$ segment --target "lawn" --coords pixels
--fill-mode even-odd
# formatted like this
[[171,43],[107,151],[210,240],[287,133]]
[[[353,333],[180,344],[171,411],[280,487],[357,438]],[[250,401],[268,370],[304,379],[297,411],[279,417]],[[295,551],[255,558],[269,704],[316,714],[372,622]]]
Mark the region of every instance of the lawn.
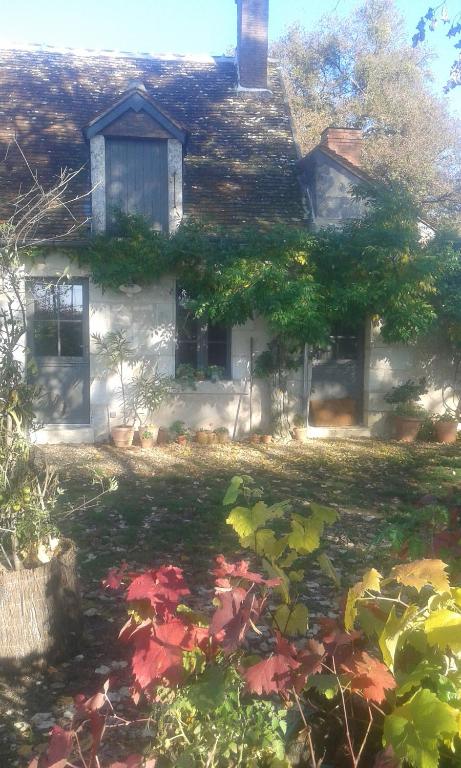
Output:
[[[0,679],[0,705],[3,709],[4,727],[0,727],[0,765],[23,765],[32,744],[44,739],[47,723],[61,720],[71,702],[70,695],[82,691],[91,694],[108,669],[117,669],[121,688],[128,684],[128,670],[123,669],[123,651],[115,639],[126,609],[119,598],[105,595],[98,584],[109,568],[126,559],[132,569],[169,562],[181,566],[199,602],[207,608],[213,596],[210,570],[215,554],[240,555],[234,534],[226,523],[222,499],[231,476],[249,473],[265,490],[265,499],[270,502],[288,498],[298,507],[312,500],[337,507],[341,518],[329,530],[324,544],[345,586],[359,578],[369,563],[381,568],[390,555],[387,549],[375,544],[378,532],[389,513],[427,493],[444,496],[461,478],[461,454],[459,447],[430,444],[407,445],[365,440],[361,441],[317,441],[297,446],[255,446],[236,444],[222,446],[172,445],[147,451],[136,448],[124,452],[108,446],[50,446],[43,449],[49,462],[58,467],[64,492],[58,512],[62,531],[77,543],[82,580],[85,620],[81,652],[73,661],[11,682]],[[336,615],[338,600],[320,569],[311,569],[304,595],[310,609],[312,629],[317,615]],[[117,478],[118,490],[103,497],[97,505],[68,515],[67,504],[95,494],[91,473],[95,470]],[[36,713],[50,717],[35,719],[39,729],[25,726]],[[106,669],[99,679],[96,669]]]

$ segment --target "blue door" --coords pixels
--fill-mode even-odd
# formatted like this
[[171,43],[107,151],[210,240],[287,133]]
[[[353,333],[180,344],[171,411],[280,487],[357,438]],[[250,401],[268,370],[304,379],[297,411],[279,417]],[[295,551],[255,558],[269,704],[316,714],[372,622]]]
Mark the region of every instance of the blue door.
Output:
[[90,424],[89,338],[88,307],[88,280],[57,280],[53,277],[27,280],[27,344],[29,360],[29,380],[40,387],[40,394],[35,409],[38,422],[45,424]]

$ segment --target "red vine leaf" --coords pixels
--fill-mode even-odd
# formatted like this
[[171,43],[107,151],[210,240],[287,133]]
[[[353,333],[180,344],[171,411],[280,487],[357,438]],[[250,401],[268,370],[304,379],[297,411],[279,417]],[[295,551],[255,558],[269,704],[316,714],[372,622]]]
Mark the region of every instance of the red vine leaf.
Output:
[[296,657],[296,648],[277,632],[277,647],[275,652],[269,657],[243,670],[242,674],[245,678],[247,691],[258,695],[278,693],[283,693],[293,688],[295,677],[295,672],[301,666]]
[[120,588],[122,584],[123,579],[125,578],[128,567],[128,565],[126,562],[122,562],[120,568],[116,568],[116,567],[109,569],[108,573],[105,579],[101,581],[102,586],[105,588],[116,590]]
[[248,570],[250,561],[242,560],[234,564],[228,563],[223,555],[218,555],[216,559],[217,566],[214,571],[215,576],[219,579],[226,579],[230,577],[246,580],[256,584],[262,584],[268,587],[276,587],[280,585],[281,581],[279,578],[267,579],[260,574]]
[[194,646],[191,637],[191,628],[178,619],[172,619],[166,623],[158,625],[151,624],[151,628],[133,635],[133,641],[135,649],[132,661],[132,666],[136,681],[142,689],[146,689],[165,680],[169,685],[175,685],[181,682],[184,672],[182,662],[183,650],[191,650]]
[[122,762],[119,761],[110,765],[109,768],[142,768],[143,764],[145,768],[155,768],[156,760],[150,760],[144,764],[143,761],[143,756],[138,754],[134,754],[129,756]]
[[379,704],[384,701],[387,690],[393,690],[396,686],[396,682],[393,676],[388,669],[382,662],[363,651],[352,656],[348,662],[341,663],[341,670],[351,676],[350,686],[351,690],[361,693],[366,700],[375,702]]
[[388,745],[386,749],[382,751],[378,754],[372,768],[400,768],[401,764],[399,758],[397,758],[391,745]]
[[44,768],[66,768],[72,749],[74,735],[74,731],[67,731],[59,726],[54,726],[51,731],[51,738],[45,756],[45,760],[42,764],[39,760],[38,765]]
[[183,578],[183,573],[181,569],[173,566],[163,566],[158,569],[153,569],[148,571],[134,579],[130,585],[126,597],[127,601],[140,600],[148,600],[157,613],[166,611],[173,612],[183,596],[189,595],[190,592]]
[[217,595],[221,606],[214,612],[209,630],[210,636],[220,642],[225,653],[232,653],[237,649],[243,640],[250,625],[250,620],[254,622],[258,619],[261,607],[254,593],[239,587],[232,587],[228,581],[226,586],[220,588]]

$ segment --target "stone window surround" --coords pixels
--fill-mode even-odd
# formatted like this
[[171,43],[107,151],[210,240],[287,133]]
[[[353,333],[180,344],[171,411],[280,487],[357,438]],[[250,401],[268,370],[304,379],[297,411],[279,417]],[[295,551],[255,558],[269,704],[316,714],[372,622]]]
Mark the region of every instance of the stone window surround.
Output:
[[[103,233],[106,229],[106,191],[105,168],[105,135],[98,134],[90,138],[91,186],[92,216],[92,232],[97,233]],[[175,233],[183,217],[183,147],[178,139],[167,139],[168,149],[168,198],[169,220],[169,233]]]

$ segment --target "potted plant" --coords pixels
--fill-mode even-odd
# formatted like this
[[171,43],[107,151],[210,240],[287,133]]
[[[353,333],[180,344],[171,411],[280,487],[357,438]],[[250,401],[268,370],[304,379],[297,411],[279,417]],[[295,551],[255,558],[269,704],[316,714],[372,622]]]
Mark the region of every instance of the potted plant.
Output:
[[458,418],[454,411],[446,411],[445,413],[436,415],[433,418],[435,437],[437,442],[442,443],[456,443],[458,432]]
[[216,428],[215,433],[217,437],[217,442],[221,444],[224,444],[230,442],[230,435],[229,431],[227,427],[221,426],[221,427]]
[[221,381],[224,375],[224,367],[216,365],[210,365],[207,370],[208,376],[211,381],[215,383]]
[[302,413],[296,413],[293,419],[293,430],[292,432],[294,440],[303,443],[307,442],[307,437],[308,429],[306,425],[306,420]]
[[[126,337],[125,331],[110,331],[103,337],[99,334],[93,334],[92,338],[95,345],[96,354],[100,361],[105,375],[117,375],[119,382],[119,388],[117,394],[122,406],[123,423],[111,428],[111,436],[115,446],[125,448],[132,445],[134,434],[134,413],[130,413],[127,386],[127,369],[133,367],[135,360],[134,350]],[[132,420],[129,424],[131,415]]]
[[175,440],[178,444],[183,445],[187,443],[188,430],[184,422],[180,420],[176,420],[170,427],[170,432],[174,437]]
[[150,427],[146,425],[146,426],[142,427],[139,432],[140,436],[141,447],[144,449],[150,449],[153,445],[154,435],[153,431]]
[[209,444],[210,442],[210,430],[208,430],[202,427],[203,428],[199,428],[196,432],[196,442],[203,445],[205,444]]
[[199,368],[195,370],[195,379],[198,381],[205,381],[207,377],[206,376],[206,372],[203,368]]
[[384,397],[385,401],[394,406],[394,413],[395,435],[397,439],[403,442],[414,442],[426,415],[426,411],[418,402],[421,396],[427,393],[426,381],[425,378],[421,378],[417,381],[409,379],[401,385],[395,387]]
[[261,443],[266,445],[271,444],[273,440],[273,436],[271,434],[267,434],[263,433],[261,436]]
[[256,429],[251,432],[250,437],[250,443],[254,444],[258,444],[262,442],[261,441],[262,434],[261,430]]

